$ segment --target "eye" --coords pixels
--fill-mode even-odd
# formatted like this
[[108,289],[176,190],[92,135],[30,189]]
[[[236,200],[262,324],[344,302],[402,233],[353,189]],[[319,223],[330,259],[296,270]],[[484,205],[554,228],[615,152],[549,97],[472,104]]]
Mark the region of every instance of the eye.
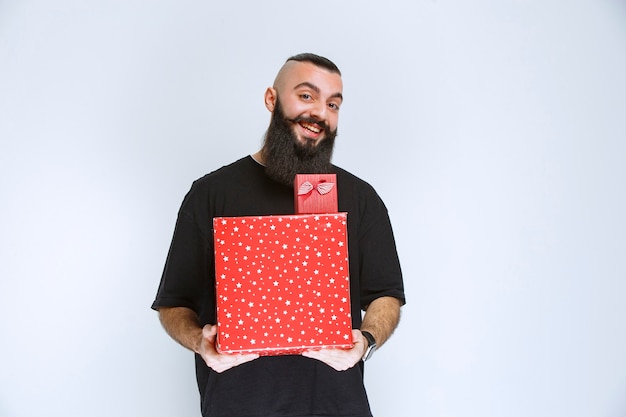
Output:
[[329,108],[331,108],[333,110],[338,111],[340,107],[339,104],[335,103],[329,103]]
[[310,94],[306,93],[302,93],[301,95],[300,93],[300,98],[304,99],[302,100],[307,100],[307,101],[312,99],[312,96]]

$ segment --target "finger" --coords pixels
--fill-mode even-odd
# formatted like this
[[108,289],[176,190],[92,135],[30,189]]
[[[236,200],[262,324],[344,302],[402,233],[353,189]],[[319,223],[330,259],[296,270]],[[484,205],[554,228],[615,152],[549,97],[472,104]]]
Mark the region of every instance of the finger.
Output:
[[324,355],[321,350],[306,350],[302,352],[302,356],[315,359],[320,359],[325,356]]
[[209,339],[217,335],[217,326],[215,325],[210,325],[208,324],[203,327],[202,331],[205,338],[209,338]]
[[221,373],[227,370],[231,369],[244,363],[249,362],[258,358],[260,355],[256,354],[226,355],[220,354],[217,361],[211,363],[210,367],[216,371],[216,372]]
[[327,365],[338,371],[343,371],[353,366],[354,364],[352,359],[343,351],[336,349],[324,349],[320,350],[311,350],[303,352],[302,355],[309,358],[321,361]]

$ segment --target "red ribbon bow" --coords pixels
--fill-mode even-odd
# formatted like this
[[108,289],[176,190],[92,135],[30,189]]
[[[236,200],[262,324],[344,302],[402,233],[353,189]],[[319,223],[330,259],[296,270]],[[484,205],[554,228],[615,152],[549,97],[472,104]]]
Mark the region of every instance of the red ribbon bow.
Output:
[[331,191],[335,184],[331,182],[321,182],[314,186],[308,181],[303,182],[298,189],[298,195],[305,195],[311,193],[315,188],[320,195],[325,195]]

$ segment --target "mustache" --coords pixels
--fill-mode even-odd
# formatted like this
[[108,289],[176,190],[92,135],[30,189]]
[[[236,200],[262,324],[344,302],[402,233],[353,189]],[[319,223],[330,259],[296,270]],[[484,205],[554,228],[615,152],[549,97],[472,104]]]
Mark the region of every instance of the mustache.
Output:
[[328,131],[328,125],[323,121],[308,117],[299,116],[297,117],[292,119],[288,119],[290,122],[295,123],[301,123],[301,122],[317,126],[325,131]]

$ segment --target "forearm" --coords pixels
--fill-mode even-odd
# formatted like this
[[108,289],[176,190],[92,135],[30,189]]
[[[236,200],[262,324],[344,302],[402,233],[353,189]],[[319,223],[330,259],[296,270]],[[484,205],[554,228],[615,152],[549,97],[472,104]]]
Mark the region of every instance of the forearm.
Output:
[[175,340],[183,346],[197,353],[199,352],[200,345],[202,341],[202,328],[199,323],[197,314],[191,309],[184,307],[161,307],[159,310],[159,318],[166,332]]
[[360,330],[367,331],[373,335],[376,341],[378,347],[382,346],[389,338],[399,323],[400,315],[400,301],[393,297],[382,297],[375,300],[368,306]]

